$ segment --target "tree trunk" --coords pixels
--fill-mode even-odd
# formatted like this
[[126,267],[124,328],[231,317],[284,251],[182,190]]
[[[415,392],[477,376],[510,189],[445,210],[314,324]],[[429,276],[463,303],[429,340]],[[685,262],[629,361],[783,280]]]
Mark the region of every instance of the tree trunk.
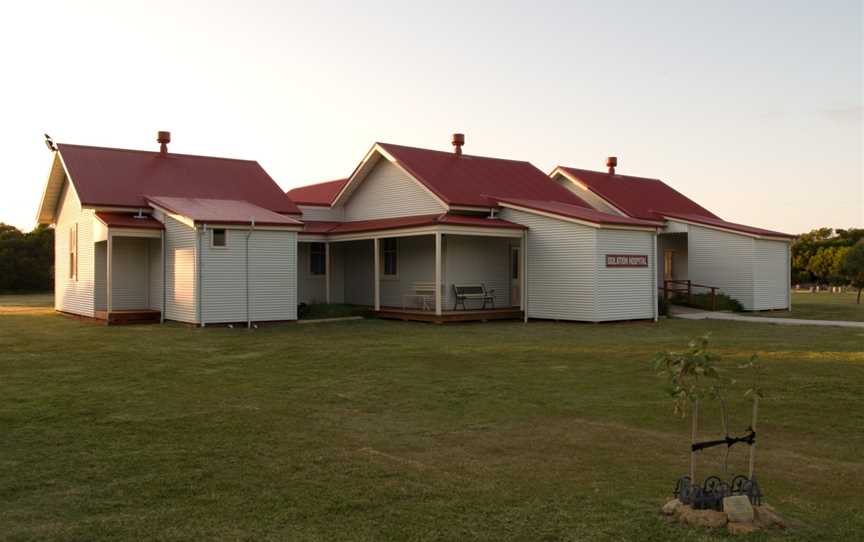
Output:
[[858,290],[856,303],[859,304],[860,304],[861,300],[861,297],[862,287],[859,287]]

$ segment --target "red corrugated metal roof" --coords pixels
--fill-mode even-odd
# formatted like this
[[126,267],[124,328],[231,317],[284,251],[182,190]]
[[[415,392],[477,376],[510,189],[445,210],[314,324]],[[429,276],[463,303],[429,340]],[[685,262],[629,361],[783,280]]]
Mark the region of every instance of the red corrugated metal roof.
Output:
[[145,196],[149,202],[168,211],[190,218],[196,222],[212,224],[250,224],[254,219],[255,225],[288,226],[299,226],[303,223],[288,216],[274,212],[246,201],[221,199],[191,198]]
[[610,214],[586,208],[553,201],[540,201],[509,198],[498,200],[503,204],[510,204],[514,206],[540,211],[563,217],[585,221],[600,225],[618,225],[648,227],[656,227],[664,225],[661,220],[646,220]]
[[367,220],[341,223],[335,222],[306,221],[303,233],[314,234],[342,234],[425,226],[434,225],[448,225],[466,227],[475,227],[498,228],[522,230],[526,226],[495,218],[495,219],[452,214],[434,214],[432,215],[419,215],[382,219]]
[[592,191],[617,208],[633,217],[650,220],[662,218],[662,211],[677,212],[719,219],[718,217],[663,182],[657,179],[630,176],[559,166],[559,168],[584,183]]
[[278,213],[298,214],[299,209],[257,162],[252,161],[169,153],[165,156],[155,152],[62,144],[58,144],[60,154],[72,179],[76,191],[83,204],[93,206],[146,207],[145,195],[177,197],[243,200]]
[[553,200],[577,206],[591,207],[573,193],[556,183],[529,162],[469,155],[457,156],[453,153],[384,143],[377,143],[380,147],[388,153],[406,170],[449,205],[491,207],[498,198],[519,198],[548,201]]
[[734,231],[759,236],[780,237],[793,239],[795,236],[790,234],[763,229],[725,221],[721,219],[683,213],[679,213],[663,212],[664,216],[673,220],[676,218],[687,221]]
[[286,194],[291,200],[300,205],[323,206],[329,206],[333,200],[348,180],[348,178],[347,178],[307,185],[289,190]]
[[96,216],[101,222],[107,226],[112,227],[149,229],[164,229],[163,224],[146,214],[143,218],[138,218],[134,215],[121,213],[103,212],[97,212]]

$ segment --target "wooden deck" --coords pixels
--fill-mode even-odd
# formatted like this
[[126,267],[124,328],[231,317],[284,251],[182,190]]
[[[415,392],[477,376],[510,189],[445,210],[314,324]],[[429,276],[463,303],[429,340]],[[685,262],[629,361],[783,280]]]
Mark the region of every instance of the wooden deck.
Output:
[[414,309],[405,309],[394,307],[382,307],[376,314],[379,318],[438,323],[465,322],[482,322],[494,320],[518,320],[523,318],[523,312],[518,308],[481,309],[473,310],[446,310],[439,316],[433,311]]
[[95,318],[105,321],[106,325],[119,325],[159,323],[161,318],[161,312],[157,310],[143,309],[137,310],[119,310],[111,311],[110,315],[107,311],[95,311]]

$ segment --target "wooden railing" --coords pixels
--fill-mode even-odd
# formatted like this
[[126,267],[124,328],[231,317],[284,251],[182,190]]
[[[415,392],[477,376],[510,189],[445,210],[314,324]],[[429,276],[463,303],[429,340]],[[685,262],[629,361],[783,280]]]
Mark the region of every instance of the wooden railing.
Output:
[[712,311],[716,311],[716,298],[718,287],[711,286],[694,283],[690,280],[664,280],[664,285],[660,289],[663,293],[664,298],[668,303],[673,295],[679,295],[686,296],[689,305],[693,305],[693,289],[697,288],[708,290],[708,302],[706,308]]

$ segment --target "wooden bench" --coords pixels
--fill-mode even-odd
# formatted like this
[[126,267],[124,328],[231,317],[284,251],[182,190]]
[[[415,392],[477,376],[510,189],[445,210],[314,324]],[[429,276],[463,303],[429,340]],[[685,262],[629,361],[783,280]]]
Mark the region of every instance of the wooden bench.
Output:
[[415,307],[425,310],[433,310],[435,303],[435,285],[434,281],[421,281],[412,283],[408,293],[404,294],[403,299],[403,309],[407,309],[407,301],[413,298]]
[[494,290],[487,290],[484,284],[473,284],[461,285],[453,284],[454,296],[454,311],[461,303],[463,310],[467,310],[465,303],[467,301],[482,301],[482,305],[481,310],[486,309],[486,302],[491,302],[492,308],[494,308]]

